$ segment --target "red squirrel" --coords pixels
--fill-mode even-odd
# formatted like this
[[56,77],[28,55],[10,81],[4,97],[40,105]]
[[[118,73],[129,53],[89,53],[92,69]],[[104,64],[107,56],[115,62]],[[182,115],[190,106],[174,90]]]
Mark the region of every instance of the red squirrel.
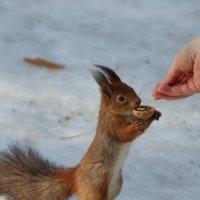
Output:
[[0,153],[0,194],[4,194],[13,200],[64,200],[73,195],[77,196],[81,200],[113,200],[119,193],[121,189],[123,181],[122,174],[122,168],[128,153],[131,142],[139,136],[148,128],[152,121],[158,120],[161,115],[160,111],[155,111],[154,115],[150,118],[145,120],[135,118],[132,111],[140,106],[141,100],[136,93],[133,88],[122,82],[118,75],[111,69],[107,67],[96,65],[96,69],[90,71],[100,88],[101,94],[101,100],[97,126],[96,133],[94,139],[85,155],[77,166],[69,168],[60,167],[44,159],[36,152],[30,148],[23,148],[16,145],[9,147],[9,150]]

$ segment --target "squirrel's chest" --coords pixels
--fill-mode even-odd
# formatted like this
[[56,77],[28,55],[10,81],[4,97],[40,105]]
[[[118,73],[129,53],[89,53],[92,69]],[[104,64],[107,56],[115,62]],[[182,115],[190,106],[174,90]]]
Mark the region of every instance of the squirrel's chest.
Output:
[[125,162],[126,158],[127,158],[130,147],[130,143],[122,144],[119,150],[115,160],[114,163],[110,176],[109,191],[109,196],[115,196],[115,194],[119,192],[121,188],[122,183],[121,178],[121,171]]
[[121,146],[117,156],[116,157],[113,168],[113,172],[114,174],[119,172],[122,168],[126,159],[127,158],[130,147],[130,143],[128,143],[121,145]]

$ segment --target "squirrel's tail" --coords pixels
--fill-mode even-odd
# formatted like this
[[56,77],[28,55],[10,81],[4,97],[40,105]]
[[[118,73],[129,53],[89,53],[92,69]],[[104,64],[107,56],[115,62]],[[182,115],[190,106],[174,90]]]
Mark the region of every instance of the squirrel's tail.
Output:
[[76,167],[74,168],[65,169],[54,164],[48,161],[43,159],[38,153],[27,147],[26,148],[22,148],[16,145],[10,146],[8,152],[0,152],[0,194],[4,194],[11,198],[19,200],[27,200],[31,199],[44,200],[63,200],[68,198],[74,193],[75,189],[75,179]]

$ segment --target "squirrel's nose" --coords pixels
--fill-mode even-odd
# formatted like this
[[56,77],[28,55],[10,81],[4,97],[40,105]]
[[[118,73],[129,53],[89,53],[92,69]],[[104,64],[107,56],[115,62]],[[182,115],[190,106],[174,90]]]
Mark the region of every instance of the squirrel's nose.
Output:
[[139,106],[140,106],[141,102],[141,99],[138,98],[136,101],[136,105]]

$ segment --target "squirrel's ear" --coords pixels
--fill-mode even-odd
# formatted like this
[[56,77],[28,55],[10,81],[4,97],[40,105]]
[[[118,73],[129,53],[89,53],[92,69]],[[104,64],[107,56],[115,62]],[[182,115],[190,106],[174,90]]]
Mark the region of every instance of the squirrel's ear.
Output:
[[106,77],[111,83],[116,82],[121,82],[121,80],[117,74],[111,69],[109,67],[98,65],[93,65],[98,68],[104,73]]
[[90,70],[92,75],[100,87],[102,92],[110,99],[111,99],[112,93],[112,87],[106,78],[101,72],[94,70]]

